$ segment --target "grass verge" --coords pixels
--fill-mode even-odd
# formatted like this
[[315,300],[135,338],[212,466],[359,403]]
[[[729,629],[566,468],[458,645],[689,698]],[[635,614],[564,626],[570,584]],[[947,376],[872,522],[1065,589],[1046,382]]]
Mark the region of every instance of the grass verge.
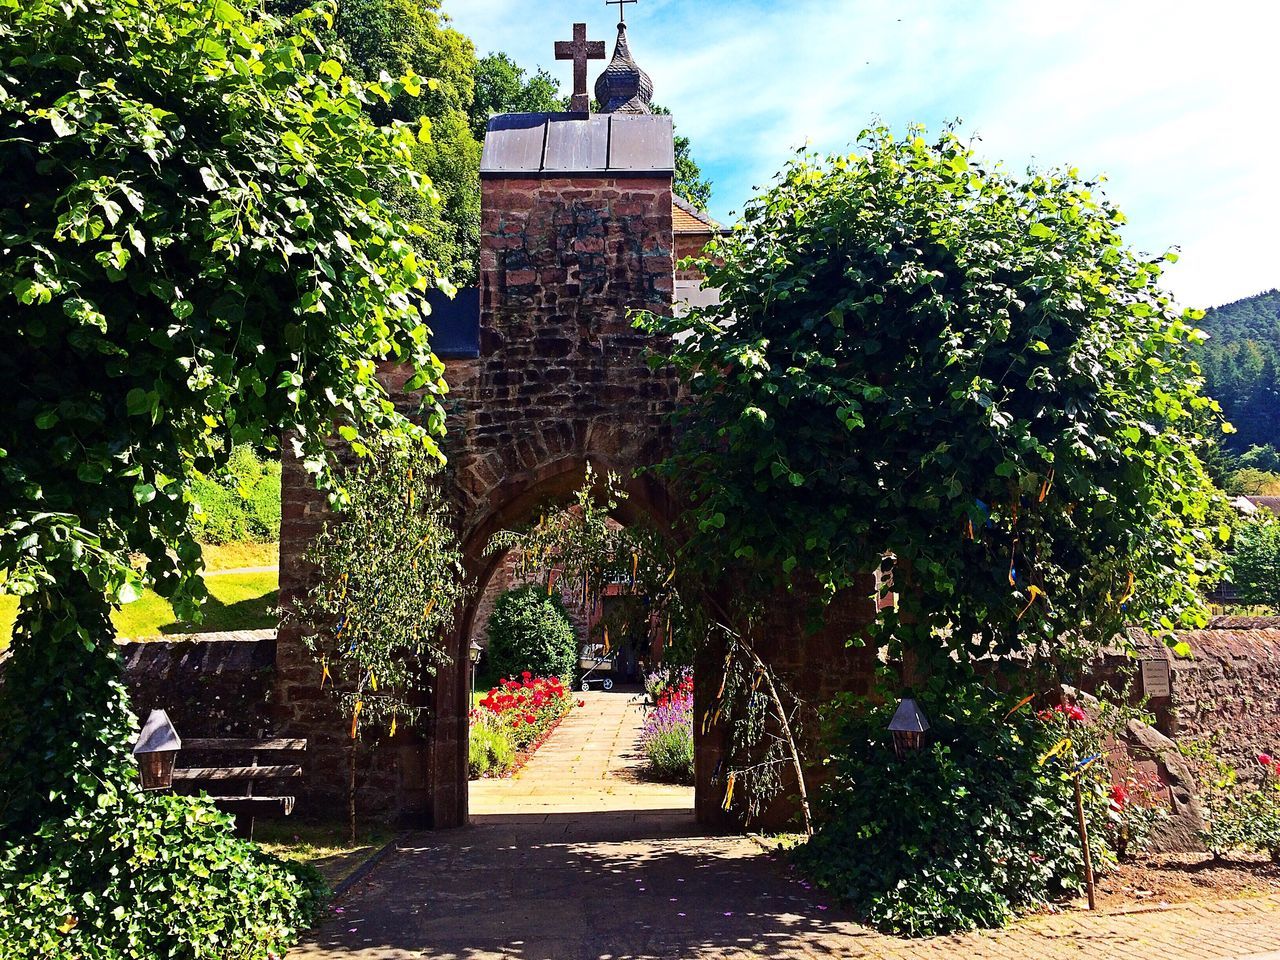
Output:
[[269,852],[286,859],[309,864],[317,869],[331,887],[336,886],[382,848],[393,835],[391,830],[376,824],[361,829],[354,844],[350,842],[347,823],[284,820],[257,821],[254,831],[255,841]]
[[[150,590],[139,599],[115,612],[112,617],[120,638],[150,638],[169,635],[273,628],[279,623],[275,611],[278,604],[278,571],[266,573],[230,574],[207,578],[210,596],[203,608],[203,619],[199,622],[178,620],[170,604]],[[18,604],[17,597],[0,596],[0,651],[8,647]]]

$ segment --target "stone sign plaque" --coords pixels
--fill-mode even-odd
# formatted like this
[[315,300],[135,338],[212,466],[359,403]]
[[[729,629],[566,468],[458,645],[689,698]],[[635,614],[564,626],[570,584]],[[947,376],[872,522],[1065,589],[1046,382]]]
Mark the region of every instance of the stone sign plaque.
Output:
[[1143,660],[1141,664],[1141,674],[1143,691],[1149,698],[1167,698],[1171,696],[1171,674],[1170,665],[1167,660]]

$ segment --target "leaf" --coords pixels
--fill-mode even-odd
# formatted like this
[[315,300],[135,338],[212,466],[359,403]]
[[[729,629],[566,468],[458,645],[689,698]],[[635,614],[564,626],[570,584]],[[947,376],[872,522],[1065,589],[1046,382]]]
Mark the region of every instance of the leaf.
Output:
[[146,391],[140,388],[132,388],[126,395],[126,408],[129,415],[140,415],[151,411],[153,405],[151,395]]
[[55,134],[61,138],[69,137],[75,134],[78,128],[58,111],[52,110],[48,112],[48,118],[51,126]]

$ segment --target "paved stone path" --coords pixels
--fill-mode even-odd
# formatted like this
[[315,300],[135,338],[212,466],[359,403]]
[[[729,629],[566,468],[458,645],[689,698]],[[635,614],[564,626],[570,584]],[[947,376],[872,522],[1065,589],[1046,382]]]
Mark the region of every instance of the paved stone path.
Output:
[[623,958],[884,958],[888,960],[1062,960],[1217,960],[1221,958],[1280,960],[1280,896],[1113,914],[1070,913],[1029,919],[1005,930],[925,941],[904,941],[875,933],[855,923],[788,873],[786,866],[746,837],[705,837],[692,820],[692,790],[643,782],[634,743],[641,712],[629,694],[580,694],[586,705],[573,711],[515,779],[472,784],[472,829],[408,836],[336,909],[342,910],[290,956],[298,960],[406,960],[412,958],[559,960],[613,960]]

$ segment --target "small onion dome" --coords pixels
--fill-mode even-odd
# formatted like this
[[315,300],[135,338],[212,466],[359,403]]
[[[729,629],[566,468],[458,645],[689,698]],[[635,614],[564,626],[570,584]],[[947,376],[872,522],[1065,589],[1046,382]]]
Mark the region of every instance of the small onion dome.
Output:
[[653,93],[653,84],[649,75],[638,66],[632,58],[628,44],[625,23],[618,23],[618,38],[612,60],[596,81],[595,94],[603,113],[651,114],[650,104]]

